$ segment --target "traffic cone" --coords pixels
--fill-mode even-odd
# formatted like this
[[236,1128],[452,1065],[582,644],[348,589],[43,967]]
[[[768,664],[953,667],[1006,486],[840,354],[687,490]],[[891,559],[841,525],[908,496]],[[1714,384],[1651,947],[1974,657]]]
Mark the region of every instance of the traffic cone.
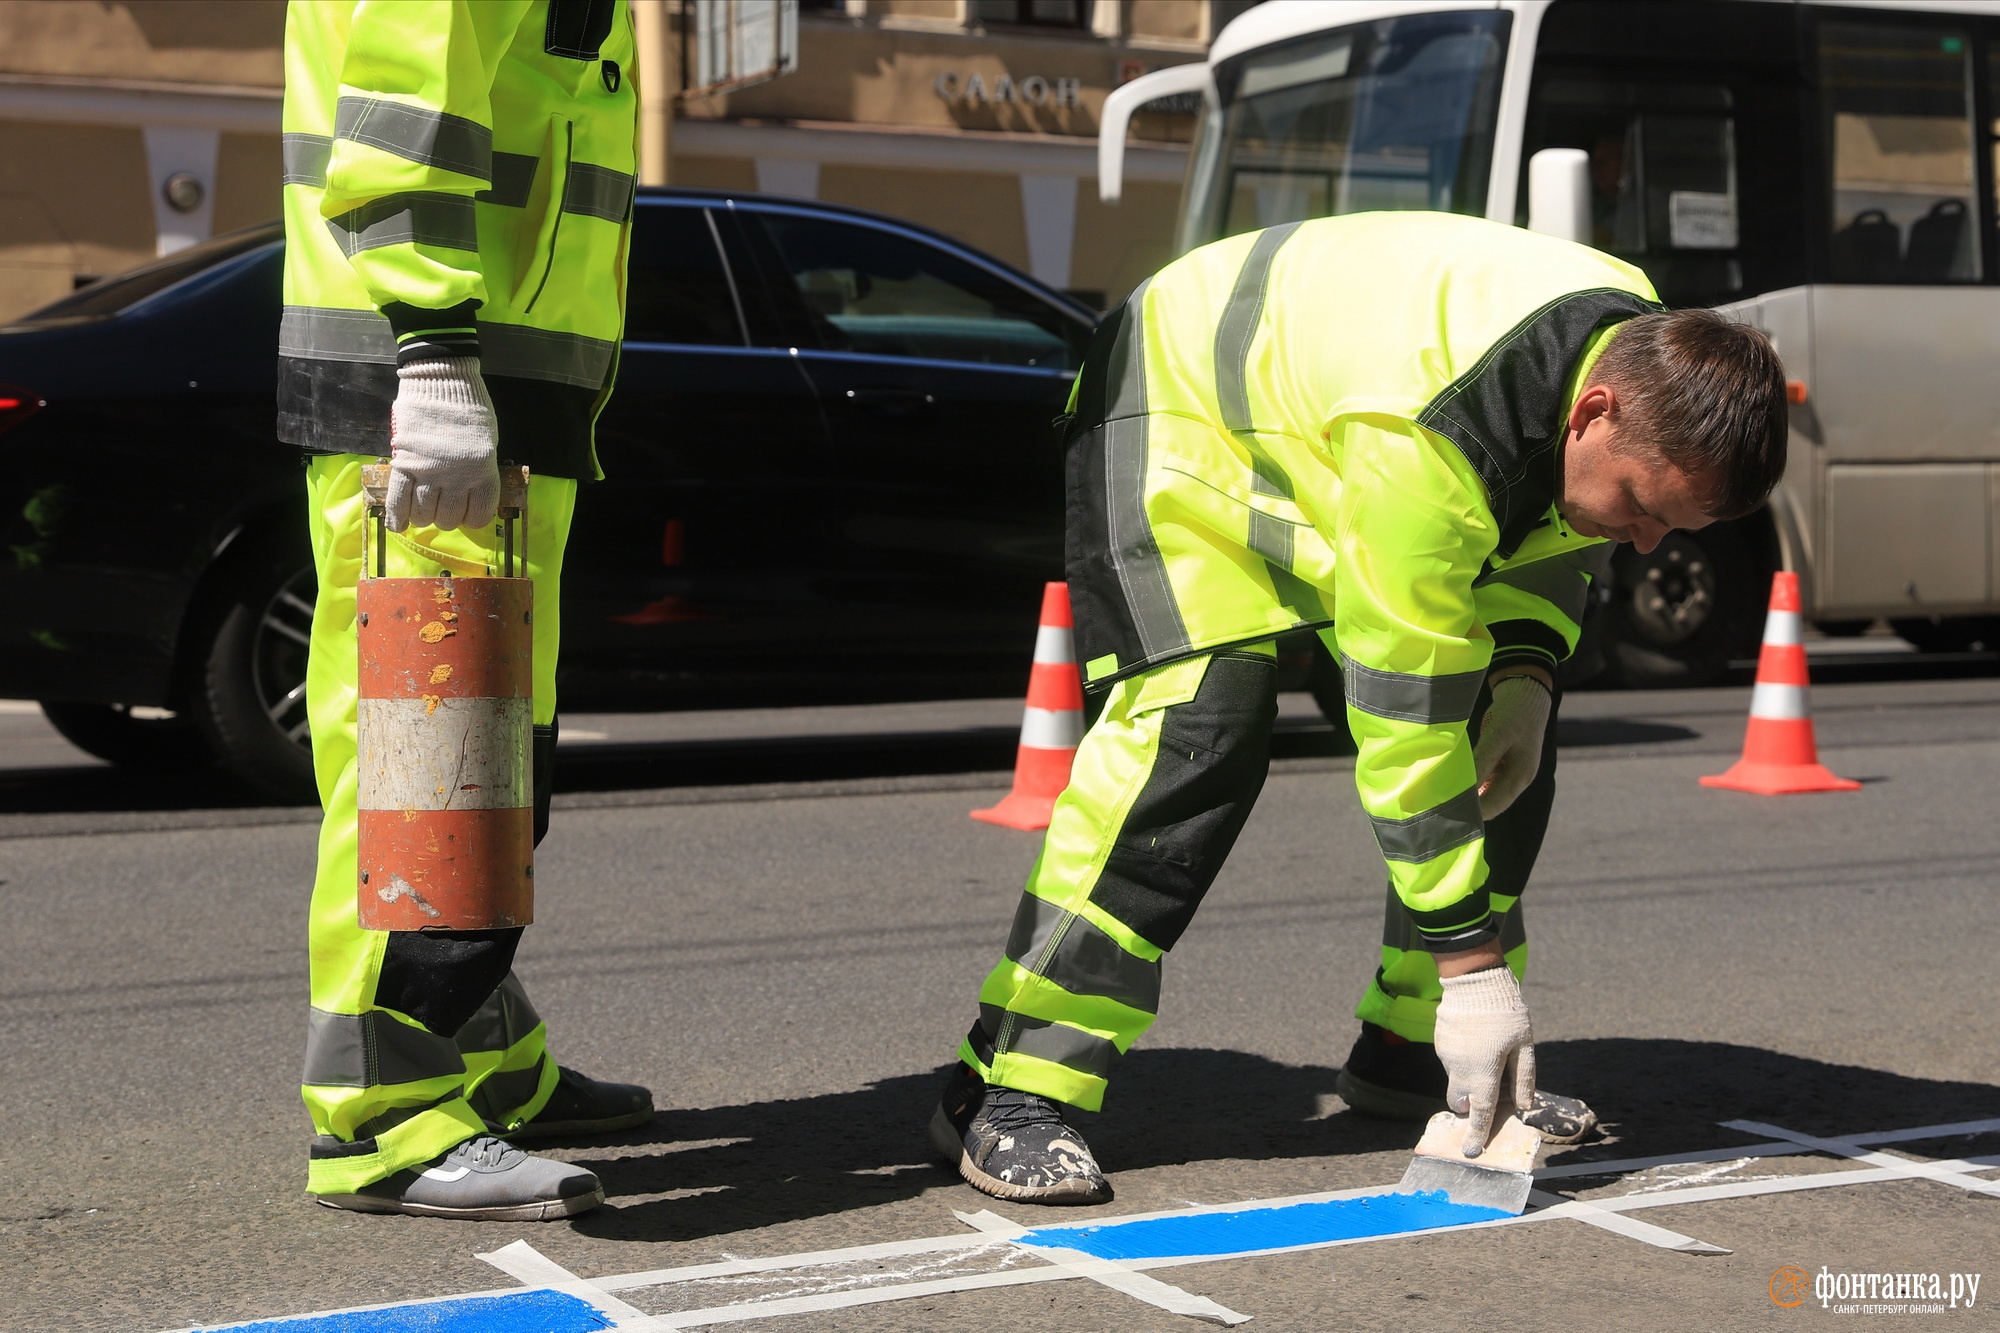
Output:
[[1818,762],[1815,735],[1809,713],[1807,661],[1801,638],[1801,604],[1797,574],[1781,571],[1775,575],[1742,756],[1725,774],[1701,777],[1701,785],[1768,795],[1809,792],[1858,790],[1862,784],[1836,776]]
[[1047,828],[1055,800],[1068,784],[1073,760],[1083,732],[1082,688],[1073,645],[1071,608],[1066,582],[1046,583],[1011,793],[993,807],[970,812],[973,819],[1028,832]]

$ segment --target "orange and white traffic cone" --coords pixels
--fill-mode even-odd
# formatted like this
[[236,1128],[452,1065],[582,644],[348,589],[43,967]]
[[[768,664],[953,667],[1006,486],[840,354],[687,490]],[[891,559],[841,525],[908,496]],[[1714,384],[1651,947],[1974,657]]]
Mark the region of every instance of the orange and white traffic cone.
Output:
[[1861,784],[1835,775],[1818,762],[1814,728],[1809,716],[1807,662],[1801,636],[1801,604],[1797,574],[1781,571],[1775,575],[1742,756],[1725,774],[1701,777],[1701,785],[1768,795],[1860,789]]
[[1053,804],[1068,783],[1074,756],[1083,733],[1082,684],[1075,658],[1070,600],[1066,583],[1046,583],[1011,793],[992,808],[971,811],[971,818],[1024,831],[1044,830],[1050,821]]

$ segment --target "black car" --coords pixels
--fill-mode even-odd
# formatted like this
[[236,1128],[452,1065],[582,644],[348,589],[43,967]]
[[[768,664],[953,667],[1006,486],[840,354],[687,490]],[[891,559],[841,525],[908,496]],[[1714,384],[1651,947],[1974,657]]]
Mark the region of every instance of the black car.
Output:
[[[606,710],[1006,694],[1022,688],[1042,584],[1061,575],[1062,479],[1051,419],[1061,410],[1093,325],[1091,309],[948,237],[860,210],[673,188],[641,191],[632,241],[628,319],[616,390],[597,432],[606,481],[581,488],[563,579],[563,705]],[[231,234],[80,291],[0,330],[0,697],[39,699],[53,724],[82,748],[113,761],[162,764],[210,754],[250,782],[285,795],[310,790],[302,675],[315,584],[306,543],[300,454],[273,437],[283,235],[275,224]]]

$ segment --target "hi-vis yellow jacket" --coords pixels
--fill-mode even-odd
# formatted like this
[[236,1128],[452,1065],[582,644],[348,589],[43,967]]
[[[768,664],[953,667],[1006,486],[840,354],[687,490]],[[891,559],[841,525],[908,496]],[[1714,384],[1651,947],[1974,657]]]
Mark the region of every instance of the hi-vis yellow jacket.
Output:
[[1066,431],[1069,454],[1068,572],[1086,681],[1093,688],[1174,660],[1309,627],[1334,627],[1358,749],[1357,786],[1394,884],[1430,948],[1459,948],[1491,937],[1481,823],[1466,725],[1487,671],[1517,659],[1552,666],[1573,651],[1601,541],[1571,533],[1553,508],[1567,411],[1616,322],[1661,308],[1641,271],[1598,251],[1494,223],[1445,214],[1393,212],[1314,220],[1233,237],[1195,250],[1159,272],[1101,326],[1080,376]]
[[287,251],[279,397],[280,438],[315,451],[385,453],[398,358],[477,353],[500,421],[502,455],[554,476],[597,476],[590,432],[612,380],[623,323],[625,261],[635,191],[637,103],[631,18],[623,0],[295,0],[287,13],[283,139]]

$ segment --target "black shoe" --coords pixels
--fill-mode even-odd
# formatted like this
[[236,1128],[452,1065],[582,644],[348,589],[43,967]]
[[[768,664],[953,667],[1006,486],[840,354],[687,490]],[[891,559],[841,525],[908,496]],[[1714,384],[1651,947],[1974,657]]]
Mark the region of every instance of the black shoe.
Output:
[[350,1211],[443,1217],[470,1220],[538,1221],[572,1216],[597,1207],[606,1198],[601,1183],[591,1171],[570,1164],[529,1155],[499,1139],[482,1135],[463,1142],[428,1162],[352,1192],[315,1196],[321,1205]]
[[962,1063],[951,1074],[929,1129],[936,1150],[976,1189],[1000,1199],[1046,1204],[1095,1204],[1109,1201],[1114,1193],[1080,1135],[1063,1120],[1054,1102],[1038,1095],[988,1084]]
[[[1432,1044],[1409,1041],[1376,1025],[1366,1022],[1337,1078],[1336,1091],[1349,1106],[1363,1114],[1387,1119],[1419,1121],[1446,1109],[1447,1076]],[[1533,1106],[1520,1115],[1524,1123],[1537,1130],[1545,1141],[1568,1144],[1582,1141],[1597,1125],[1597,1115],[1580,1099],[1537,1090]]]
[[[651,1092],[642,1086],[602,1082],[567,1067],[559,1067],[559,1080],[547,1103],[534,1117],[505,1135],[513,1141],[601,1133],[640,1126],[650,1120],[655,1112]],[[487,1128],[495,1133],[503,1132],[502,1127],[488,1123]]]

